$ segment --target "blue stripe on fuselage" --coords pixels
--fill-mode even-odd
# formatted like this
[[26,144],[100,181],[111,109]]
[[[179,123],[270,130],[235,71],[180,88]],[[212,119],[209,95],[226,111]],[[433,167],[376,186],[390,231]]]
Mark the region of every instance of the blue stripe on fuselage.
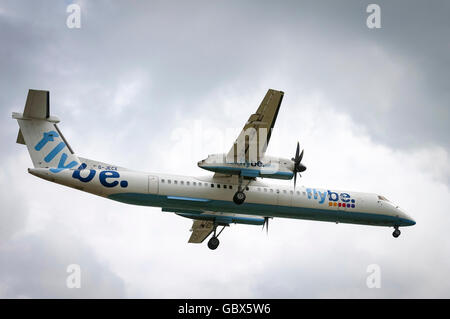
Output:
[[210,201],[209,199],[197,198],[188,197],[172,196],[167,196],[167,199],[177,200],[192,201],[202,202],[206,202]]

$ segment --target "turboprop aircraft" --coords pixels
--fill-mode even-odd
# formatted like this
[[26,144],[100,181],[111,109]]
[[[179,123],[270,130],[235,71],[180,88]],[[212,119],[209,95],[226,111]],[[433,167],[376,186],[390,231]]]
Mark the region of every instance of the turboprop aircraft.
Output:
[[[219,244],[218,236],[230,224],[240,224],[259,225],[268,229],[269,218],[275,217],[393,227],[395,239],[400,235],[399,227],[415,225],[415,221],[396,205],[380,195],[368,193],[309,187],[296,187],[296,176],[307,169],[302,162],[304,152],[298,142],[294,157],[290,159],[271,156],[265,154],[283,97],[284,92],[269,89],[256,112],[252,114],[228,153],[211,155],[197,163],[199,167],[214,172],[214,176],[198,177],[139,172],[110,164],[77,156],[58,127],[59,119],[50,115],[49,91],[29,90],[23,113],[13,113],[12,117],[17,120],[20,127],[16,143],[26,145],[34,167],[27,169],[29,173],[43,179],[127,204],[160,207],[165,212],[171,212],[183,217],[194,219],[189,243],[201,243],[212,233],[208,243],[209,249],[216,249]],[[293,187],[268,184],[262,179],[294,179]]]

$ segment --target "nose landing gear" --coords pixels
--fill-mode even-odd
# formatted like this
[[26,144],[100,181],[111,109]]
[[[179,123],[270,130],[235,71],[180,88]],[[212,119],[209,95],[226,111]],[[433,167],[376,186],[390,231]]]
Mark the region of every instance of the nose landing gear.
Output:
[[395,229],[392,235],[393,235],[394,238],[398,238],[400,236],[401,232],[402,231],[400,231],[398,226],[393,227],[395,228]]

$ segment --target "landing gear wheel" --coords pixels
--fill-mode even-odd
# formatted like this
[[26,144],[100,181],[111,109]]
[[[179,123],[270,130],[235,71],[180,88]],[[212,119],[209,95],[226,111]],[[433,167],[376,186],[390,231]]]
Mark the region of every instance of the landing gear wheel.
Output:
[[393,235],[394,238],[398,238],[399,237],[401,233],[399,229],[397,228],[399,227],[396,227],[392,235]]
[[238,205],[242,204],[245,201],[246,197],[246,196],[243,191],[238,191],[234,194],[233,199],[234,203]]
[[208,242],[208,246],[211,250],[215,250],[219,245],[220,241],[219,242],[218,238],[213,236],[213,238],[212,236]]

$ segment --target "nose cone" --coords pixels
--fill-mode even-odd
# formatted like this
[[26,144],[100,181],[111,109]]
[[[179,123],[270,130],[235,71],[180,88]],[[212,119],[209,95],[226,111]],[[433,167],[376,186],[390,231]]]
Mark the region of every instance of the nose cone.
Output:
[[416,221],[412,218],[408,216],[407,220],[408,226],[412,226],[416,224]]
[[397,209],[399,212],[399,216],[401,219],[404,226],[412,226],[416,224],[416,221],[411,217],[403,211],[398,208]]
[[198,161],[197,165],[198,163],[198,166],[202,168],[205,164],[206,160],[207,159],[202,159],[204,160]]

